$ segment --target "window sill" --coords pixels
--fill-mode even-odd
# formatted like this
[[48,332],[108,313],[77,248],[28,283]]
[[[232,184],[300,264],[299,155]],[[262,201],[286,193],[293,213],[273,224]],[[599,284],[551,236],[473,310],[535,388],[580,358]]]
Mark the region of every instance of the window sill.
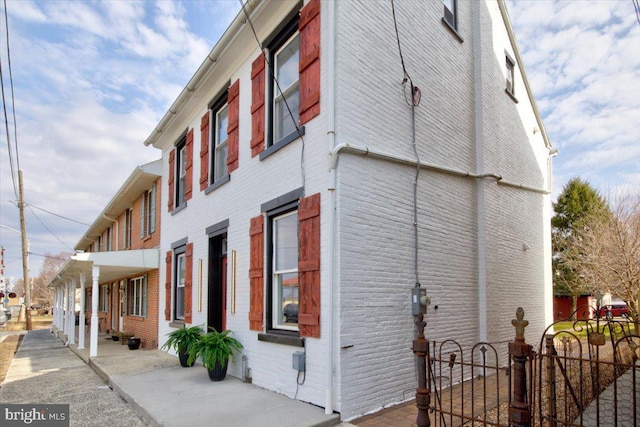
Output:
[[132,315],[126,315],[127,320],[136,321],[144,321],[146,318],[143,316],[138,315],[134,315],[130,314]]
[[441,17],[442,22],[452,33],[457,40],[461,43],[463,43],[464,42],[461,36],[455,28],[443,17],[442,19]]
[[293,346],[300,347],[304,347],[305,343],[304,338],[297,335],[289,334],[282,332],[271,331],[267,333],[258,333],[258,341],[268,342],[276,344],[288,345]]
[[514,94],[509,91],[510,90],[505,89],[505,93],[507,93],[512,100],[516,103],[519,103],[518,99],[516,98]]
[[187,207],[187,203],[185,201],[184,203],[174,209],[171,213],[172,216],[178,213],[183,210]]
[[184,321],[176,320],[174,320],[169,323],[169,327],[176,328],[180,328],[184,326],[186,326],[185,325]]
[[227,183],[230,181],[230,176],[231,175],[227,174],[208,186],[204,191],[205,195],[209,194],[218,188]]
[[283,148],[292,142],[296,140],[305,134],[305,129],[304,125],[299,127],[299,132],[295,131],[290,134],[276,143],[268,147],[267,149],[260,153],[259,158],[261,161]]

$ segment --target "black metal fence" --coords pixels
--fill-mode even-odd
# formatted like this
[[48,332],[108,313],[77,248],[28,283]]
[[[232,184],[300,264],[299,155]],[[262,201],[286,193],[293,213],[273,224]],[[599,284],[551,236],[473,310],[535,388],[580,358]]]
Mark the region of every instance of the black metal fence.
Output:
[[557,322],[547,328],[536,347],[525,342],[524,331],[528,323],[524,318],[524,311],[519,307],[512,325],[516,328],[514,341],[502,343],[479,343],[467,349],[452,339],[439,342],[427,340],[424,335],[425,324],[422,314],[417,318],[418,337],[414,341],[413,350],[419,360],[418,387],[416,391],[417,427],[433,426],[608,426],[623,427],[640,425],[639,403],[640,399],[640,337],[633,324],[626,318],[578,320],[560,329]]

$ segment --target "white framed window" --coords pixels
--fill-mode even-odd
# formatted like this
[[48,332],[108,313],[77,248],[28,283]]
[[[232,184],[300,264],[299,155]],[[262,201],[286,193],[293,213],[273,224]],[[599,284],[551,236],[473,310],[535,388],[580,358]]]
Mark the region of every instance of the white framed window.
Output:
[[176,207],[183,205],[185,200],[186,169],[186,138],[183,144],[177,148],[177,174],[178,178],[176,184],[176,197],[175,201]]
[[109,228],[107,228],[105,235],[105,250],[107,251],[111,251],[112,249],[112,230],[110,226]]
[[443,18],[445,22],[451,26],[455,30],[457,30],[457,0],[443,0],[444,8],[444,14]]
[[298,282],[298,210],[293,210],[271,218],[271,242],[272,246],[271,259],[271,328],[280,329],[298,331],[298,326],[299,289]]
[[156,200],[157,184],[153,183],[152,187],[147,193],[146,201],[147,207],[146,211],[147,213],[147,218],[146,222],[147,226],[147,234],[150,235],[155,232],[156,224]]
[[511,95],[515,96],[515,63],[508,54],[505,57],[505,63],[506,85],[506,91]]
[[147,193],[145,192],[141,194],[140,213],[140,238],[143,239],[146,235],[147,208]]
[[133,210],[129,209],[125,211],[124,217],[123,238],[123,248],[130,248],[132,241],[132,234],[131,230],[132,226],[132,211]]
[[177,320],[184,320],[185,293],[186,273],[186,258],[183,247],[183,253],[176,253],[174,289],[174,318]]
[[149,236],[155,232],[156,222],[155,214],[156,206],[156,183],[154,183],[151,188],[151,189],[142,194],[141,199],[140,226],[140,237],[143,238]]
[[108,312],[109,310],[109,287],[108,285],[104,285],[99,287],[98,310],[100,312]]
[[296,133],[299,120],[299,33],[297,33],[287,39],[284,44],[275,51],[273,59],[273,74],[274,78],[273,89],[273,101],[272,105],[273,117],[273,142],[276,143],[285,139],[291,135]]
[[128,308],[128,315],[135,316],[146,317],[147,313],[147,283],[146,276],[141,276],[133,279],[129,279],[127,292]]
[[228,104],[224,103],[223,105],[219,106],[217,110],[213,111],[214,126],[213,139],[213,182],[219,181],[222,178],[227,175],[228,134],[229,114]]

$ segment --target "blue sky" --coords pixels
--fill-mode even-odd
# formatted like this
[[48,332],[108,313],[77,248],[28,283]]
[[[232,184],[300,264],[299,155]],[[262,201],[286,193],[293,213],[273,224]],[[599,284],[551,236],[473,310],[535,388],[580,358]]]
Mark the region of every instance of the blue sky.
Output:
[[[24,172],[27,228],[30,242],[30,274],[37,277],[44,254],[72,250],[87,228],[93,221],[136,166],[159,158],[160,152],[142,144],[240,9],[237,0],[145,1],[7,0],[20,168]],[[561,152],[554,160],[554,199],[571,176],[583,177],[603,193],[640,190],[640,29],[631,0],[508,1],[509,12],[526,69],[552,145]],[[10,229],[20,229],[9,165],[6,134],[1,132],[0,141],[0,242],[5,248],[6,276],[22,277],[19,234]],[[0,48],[7,99],[11,99],[8,87],[6,26],[1,18]],[[43,209],[79,222],[74,222],[46,213]],[[13,122],[11,109],[7,110],[12,130]]]

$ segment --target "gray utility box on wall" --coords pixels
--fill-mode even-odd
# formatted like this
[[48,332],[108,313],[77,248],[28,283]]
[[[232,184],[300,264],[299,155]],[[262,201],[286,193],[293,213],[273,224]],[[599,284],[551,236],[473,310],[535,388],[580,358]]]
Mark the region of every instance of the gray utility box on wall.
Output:
[[298,372],[303,371],[305,371],[305,353],[302,351],[297,351],[293,354],[292,365],[293,369],[297,370]]

